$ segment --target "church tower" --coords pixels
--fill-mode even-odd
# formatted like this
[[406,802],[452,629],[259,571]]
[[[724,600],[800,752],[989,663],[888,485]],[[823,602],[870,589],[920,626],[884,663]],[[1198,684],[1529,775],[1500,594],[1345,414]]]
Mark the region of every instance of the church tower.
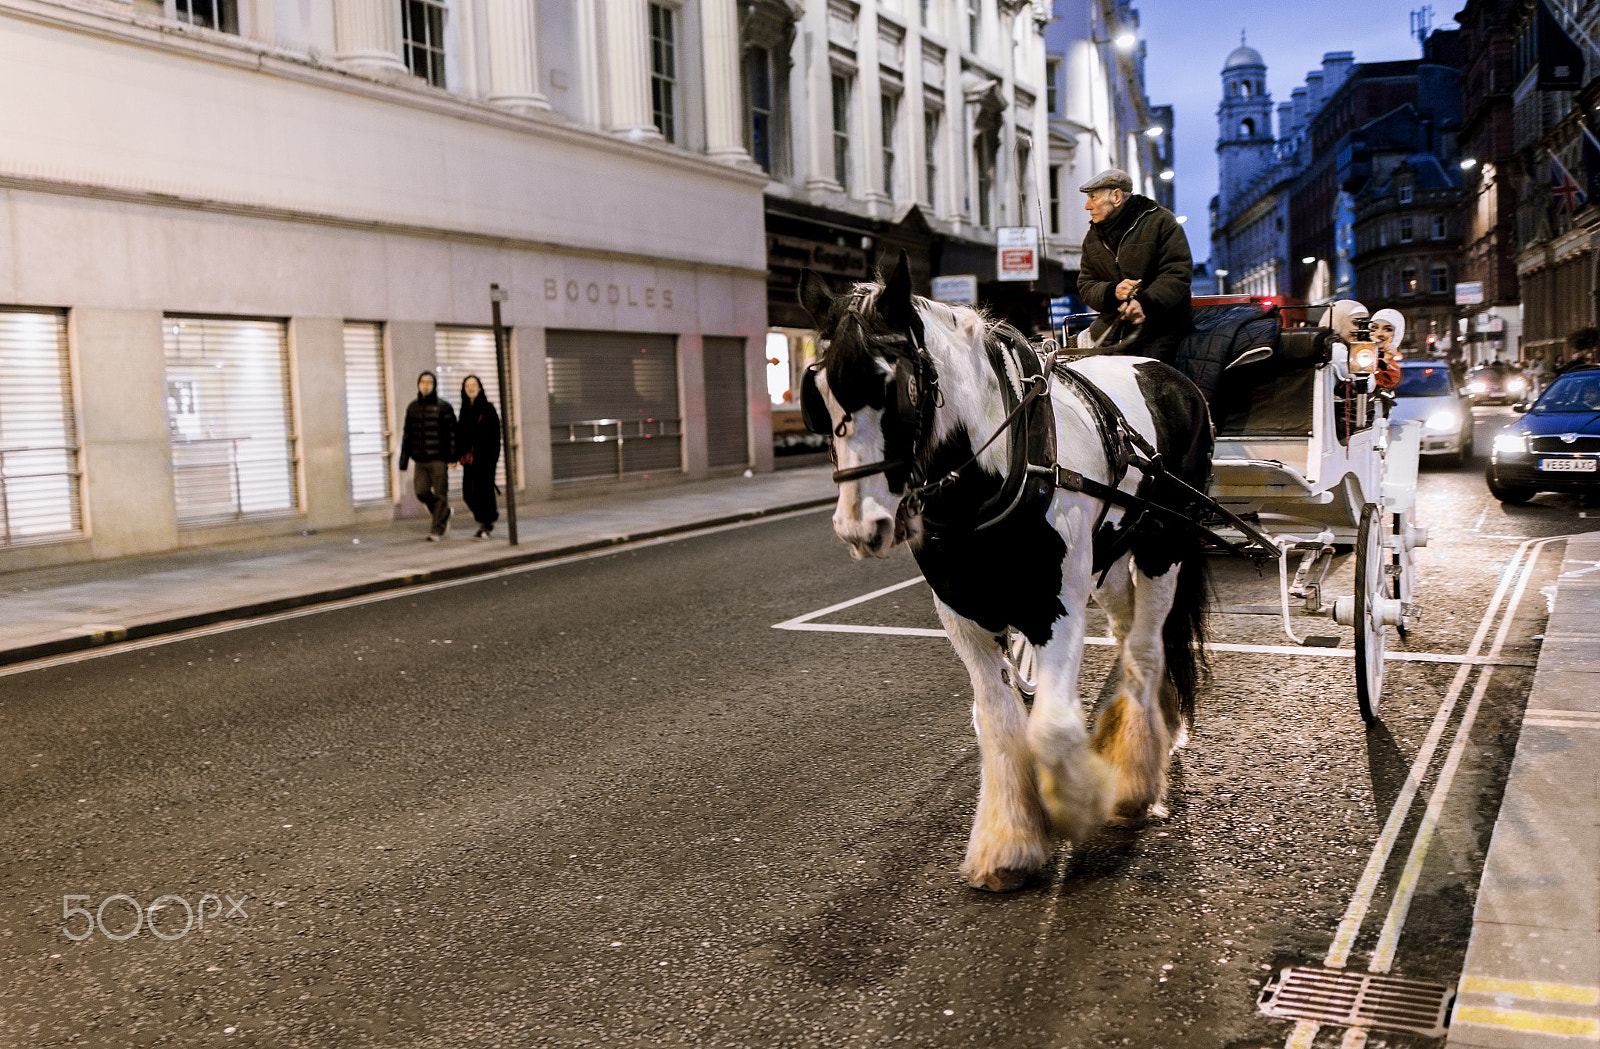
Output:
[[1227,57],[1222,73],[1222,99],[1218,110],[1219,136],[1217,144],[1220,208],[1223,217],[1230,212],[1242,187],[1274,162],[1274,139],[1271,122],[1273,106],[1266,82],[1266,67],[1260,54],[1245,44],[1241,33],[1241,45]]

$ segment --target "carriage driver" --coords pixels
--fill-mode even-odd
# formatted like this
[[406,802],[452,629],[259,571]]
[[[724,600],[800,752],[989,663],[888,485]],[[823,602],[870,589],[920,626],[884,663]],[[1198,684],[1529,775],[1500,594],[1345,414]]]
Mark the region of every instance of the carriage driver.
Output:
[[1180,341],[1190,330],[1192,255],[1182,227],[1171,212],[1144,195],[1134,194],[1131,177],[1120,168],[1109,168],[1079,187],[1088,196],[1084,206],[1092,221],[1084,242],[1078,284],[1080,296],[1099,316],[1090,330],[1090,339],[1099,339],[1111,325],[1118,325],[1102,345],[1117,345],[1116,353],[1153,357],[1171,364]]

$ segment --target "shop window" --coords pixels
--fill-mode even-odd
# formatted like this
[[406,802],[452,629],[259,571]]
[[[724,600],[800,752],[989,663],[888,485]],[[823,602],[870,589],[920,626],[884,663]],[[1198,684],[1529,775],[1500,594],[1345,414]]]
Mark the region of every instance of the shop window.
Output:
[[391,497],[391,427],[389,422],[387,373],[384,360],[382,324],[373,323],[346,323],[344,327],[345,415],[348,473],[351,501],[355,505],[386,503]]
[[847,193],[850,189],[850,112],[852,92],[852,78],[847,74],[836,72],[831,77],[832,95],[832,129],[834,172],[835,180]]
[[280,321],[182,316],[167,316],[164,337],[169,451],[178,525],[192,527],[295,512],[298,508],[298,444],[292,421],[286,325]]
[[678,125],[677,112],[679,87],[677,53],[677,39],[674,10],[661,4],[650,3],[649,8],[651,102],[653,123],[668,142],[678,142]]
[[237,7],[236,0],[174,0],[174,13],[178,21],[219,31],[234,34],[238,33]]
[[681,473],[681,429],[675,339],[670,335],[547,330],[546,336],[546,370],[552,449],[552,471],[556,483],[644,475]]
[[406,66],[413,75],[436,87],[445,88],[444,31],[446,6],[434,0],[402,0],[402,43]]
[[74,538],[82,533],[80,456],[77,444],[65,315],[61,313],[0,309],[0,549],[28,543]]

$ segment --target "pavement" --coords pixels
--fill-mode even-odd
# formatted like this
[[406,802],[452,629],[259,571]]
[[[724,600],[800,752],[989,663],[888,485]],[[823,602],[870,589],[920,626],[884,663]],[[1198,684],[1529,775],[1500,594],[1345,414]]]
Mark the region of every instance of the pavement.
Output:
[[1449,1049],[1533,1049],[1600,1046],[1600,531],[1568,539],[1516,751],[1486,860],[1475,908],[1473,929],[1447,1042]]
[[[577,554],[602,548],[829,504],[836,494],[826,465],[765,474],[594,494],[519,508],[519,546],[510,547],[503,534],[488,542],[475,542],[463,512],[444,543],[425,543],[426,518],[407,519],[381,527],[308,535],[145,557],[0,574],[0,666],[94,647]],[[1600,1046],[1600,539],[1596,531],[1568,540],[1534,681],[1478,895],[1473,930],[1447,1044],[1452,1049],[1533,1049]]]
[[504,509],[491,541],[473,541],[475,521],[458,505],[444,542],[426,542],[427,517],[406,518],[384,526],[308,534],[118,560],[0,573],[0,666],[378,592],[479,574],[638,541],[832,503],[838,498],[828,464],[750,475],[613,491],[518,506],[518,546],[509,546]]

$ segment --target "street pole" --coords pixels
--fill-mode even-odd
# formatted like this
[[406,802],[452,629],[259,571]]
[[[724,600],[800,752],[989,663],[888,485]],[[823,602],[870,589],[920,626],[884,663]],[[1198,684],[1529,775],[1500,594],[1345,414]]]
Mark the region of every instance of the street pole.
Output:
[[512,413],[514,409],[505,333],[502,323],[500,304],[507,299],[507,293],[496,283],[492,283],[490,289],[493,328],[497,362],[498,381],[501,398],[500,410],[506,481],[505,493],[509,541],[512,546],[518,545],[518,535],[515,494],[516,453],[512,438]]

